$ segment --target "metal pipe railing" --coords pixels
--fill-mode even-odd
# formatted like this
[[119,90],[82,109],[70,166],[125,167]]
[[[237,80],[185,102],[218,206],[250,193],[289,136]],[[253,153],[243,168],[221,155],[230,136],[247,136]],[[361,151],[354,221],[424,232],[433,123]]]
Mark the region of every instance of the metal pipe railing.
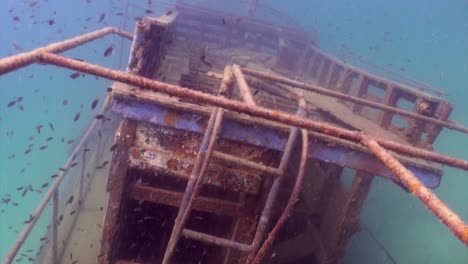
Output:
[[403,116],[431,123],[468,134],[468,128],[453,122],[448,122],[429,117],[395,107],[393,107],[378,103],[368,100],[338,92],[327,89],[309,84],[293,80],[283,77],[247,68],[241,68],[243,73],[259,78],[277,82],[305,90],[351,102],[394,113]]
[[[97,120],[94,120],[85,133],[69,157],[67,161],[60,171],[47,192],[32,215],[32,220],[24,226],[23,230],[21,231],[10,250],[2,261],[2,264],[8,264],[12,263],[15,257],[26,239],[32,230],[43,211],[52,197],[56,195],[61,182],[67,173],[71,166],[74,161],[74,156],[78,154],[79,151],[88,138],[97,122]],[[58,207],[58,195],[56,200],[54,197],[53,207],[54,205],[53,214],[55,214]],[[54,230],[54,226],[56,226],[57,218],[54,218],[53,221],[53,236],[56,238],[51,241],[56,240],[57,230]],[[54,254],[56,254],[56,244],[51,246],[55,250]]]
[[[357,143],[361,142],[362,134],[358,131],[354,131],[342,128],[305,118],[268,109],[258,106],[251,106],[243,102],[228,99],[187,88],[169,84],[115,70],[113,70],[86,62],[78,61],[50,53],[45,52],[41,54],[41,62],[47,63],[110,79],[132,85],[142,88],[164,93],[177,97],[194,99],[200,102],[253,116],[259,117],[289,125],[299,127],[318,132],[334,137],[342,138]],[[388,140],[376,138],[379,144],[389,150],[399,153],[436,162],[442,164],[459,168],[464,170],[468,170],[468,161],[463,160],[444,155],[434,152],[401,144]]]
[[449,228],[451,232],[463,242],[468,247],[468,225],[444,203],[429,189],[422,184],[416,177],[388,152],[379,145],[377,141],[368,136],[363,135],[361,142],[366,147],[383,163],[393,172],[404,186],[415,196],[423,202],[430,211]]

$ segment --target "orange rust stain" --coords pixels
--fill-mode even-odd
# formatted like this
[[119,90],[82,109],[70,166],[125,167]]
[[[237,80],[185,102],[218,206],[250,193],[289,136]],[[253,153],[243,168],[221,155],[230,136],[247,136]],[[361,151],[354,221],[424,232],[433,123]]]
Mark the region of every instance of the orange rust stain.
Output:
[[275,117],[279,117],[279,112],[277,111],[272,111],[272,116]]
[[409,188],[410,192],[414,194],[419,191],[420,186],[421,188],[421,183],[417,182],[418,181],[414,181],[409,184]]
[[464,242],[464,243],[468,245],[468,226],[465,225],[463,233],[463,237],[462,238]]
[[166,164],[169,169],[175,171],[179,170],[178,169],[178,163],[179,163],[177,159],[170,159],[166,162],[168,163]]
[[168,110],[164,117],[164,122],[167,126],[174,127],[175,127],[176,121],[177,121],[179,117],[178,113],[174,111]]

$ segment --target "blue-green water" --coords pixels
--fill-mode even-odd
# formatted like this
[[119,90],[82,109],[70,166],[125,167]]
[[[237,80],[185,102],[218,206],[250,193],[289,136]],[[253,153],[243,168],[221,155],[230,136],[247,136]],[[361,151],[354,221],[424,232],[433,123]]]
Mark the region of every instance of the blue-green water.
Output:
[[[468,2],[464,0],[442,1],[391,1],[375,0],[349,1],[341,0],[319,1],[260,1],[261,4],[267,4],[289,14],[307,28],[317,30],[319,47],[339,57],[344,43],[351,51],[381,65],[391,65],[397,71],[403,67],[406,74],[445,90],[450,94],[448,98],[455,106],[452,119],[468,127]],[[22,192],[15,190],[20,186],[29,185],[38,190],[65,161],[71,148],[65,141],[78,137],[88,125],[98,108],[91,110],[90,104],[96,97],[103,101],[108,81],[89,76],[70,79],[71,71],[48,66],[35,65],[0,77],[0,199],[10,193],[12,200],[8,205],[0,204],[0,258],[5,255],[29,214],[36,206],[42,195],[36,192],[29,192],[22,198]],[[0,6],[0,58],[19,52],[19,47],[27,51],[46,44],[95,30],[107,25],[121,27],[132,32],[134,16],[143,16],[149,1],[108,0],[76,1],[43,0],[32,6],[33,1],[1,1]],[[374,183],[362,214],[362,220],[388,249],[399,263],[468,263],[468,250],[416,199],[388,181],[379,178]],[[74,57],[108,67],[124,69],[127,61],[129,43],[114,36],[109,36],[65,53],[68,57]],[[466,221],[468,221],[468,173],[446,167],[443,182],[435,193]],[[365,232],[355,234],[346,254],[345,263],[390,263],[383,253]],[[435,145],[437,151],[468,160],[468,136],[456,132],[444,130]],[[24,248],[36,248],[43,230],[33,233]],[[170,1],[151,1],[156,14],[161,14]],[[127,22],[117,13],[126,11],[127,1],[131,3],[128,10],[130,17]],[[107,58],[103,56],[104,50],[111,45],[115,46],[113,54]],[[9,108],[8,103],[20,97],[24,99]],[[29,144],[33,144],[31,153],[24,154]],[[36,130],[36,125],[44,125],[39,135]],[[75,123],[74,116],[79,112],[81,117]],[[104,12],[106,18],[97,22]],[[55,137],[50,142],[46,142],[47,137]],[[49,123],[53,123],[54,131],[50,130]],[[46,219],[40,223],[44,226],[48,223]],[[48,148],[40,150],[46,143]],[[27,140],[33,134],[35,139]]]

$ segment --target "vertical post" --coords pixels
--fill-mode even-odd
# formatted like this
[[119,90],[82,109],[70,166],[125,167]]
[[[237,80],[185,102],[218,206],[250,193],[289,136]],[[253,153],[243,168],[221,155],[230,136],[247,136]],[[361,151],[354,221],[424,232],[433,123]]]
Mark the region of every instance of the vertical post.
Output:
[[86,144],[84,144],[82,152],[81,163],[80,179],[79,192],[79,200],[82,201],[83,197],[83,188],[85,176],[86,168],[86,151],[83,150],[87,148]]
[[57,247],[58,219],[58,190],[55,190],[54,194],[53,195],[53,204],[52,223],[52,258],[51,263],[53,264],[57,264]]

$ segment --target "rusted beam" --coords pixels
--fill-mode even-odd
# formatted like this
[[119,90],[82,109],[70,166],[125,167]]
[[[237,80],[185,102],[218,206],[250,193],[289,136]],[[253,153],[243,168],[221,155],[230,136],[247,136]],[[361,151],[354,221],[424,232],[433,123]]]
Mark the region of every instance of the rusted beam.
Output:
[[107,185],[109,191],[109,195],[105,218],[104,221],[100,248],[100,252],[97,263],[102,264],[114,263],[115,253],[118,246],[118,232],[120,224],[119,213],[122,209],[122,204],[125,194],[125,188],[128,183],[127,174],[129,149],[133,142],[136,132],[136,122],[124,119],[120,124],[118,134],[120,135],[116,141],[116,147],[110,167],[109,174],[109,179]]
[[424,121],[468,134],[468,128],[462,126],[453,122],[447,122],[443,121],[433,118],[421,115],[416,113],[374,102],[364,99],[337,92],[317,86],[297,81],[292,80],[284,77],[255,70],[247,68],[242,68],[242,72],[248,75],[263,79],[277,82],[320,94],[340,99],[345,101],[349,101],[361,105],[363,105],[404,116]]
[[248,105],[255,106],[256,104],[249,87],[243,74],[238,65],[235,65],[231,68],[233,69],[233,73],[237,81],[238,86],[240,91],[240,93],[243,99]]
[[301,157],[298,174],[292,192],[285,209],[274,227],[263,244],[260,248],[255,257],[251,263],[253,264],[257,264],[261,263],[266,253],[278,235],[279,232],[290,216],[295,206],[299,200],[299,197],[305,173],[306,163],[307,165],[308,145],[308,133],[306,129],[302,129],[302,150]]
[[[251,244],[251,251],[247,258],[246,263],[250,263],[254,259],[263,239],[273,211],[273,205],[276,201],[279,191],[283,181],[285,172],[293,150],[297,136],[299,133],[299,128],[292,126],[289,137],[280,162],[279,167],[278,165],[279,176],[275,178],[269,191],[264,207],[263,211],[262,211],[254,238]],[[300,117],[303,117],[305,114],[305,101],[302,96],[299,100],[299,108],[296,114]]]
[[430,190],[423,185],[418,179],[390,154],[383,148],[379,145],[377,141],[368,136],[363,136],[361,142],[365,146],[369,148],[374,155],[386,165],[389,169],[393,171],[403,185],[415,196],[423,202],[426,206],[437,218],[449,228],[451,232],[463,242],[468,247],[468,225],[444,203]]
[[[322,133],[335,137],[346,139],[355,142],[360,142],[362,135],[359,131],[354,131],[338,127],[289,114],[267,109],[262,107],[248,105],[244,103],[193,90],[193,89],[173,85],[111,69],[85,62],[78,61],[61,56],[49,53],[41,53],[41,61],[63,67],[110,79],[128,84],[134,85],[144,89],[148,89],[178,97],[195,99],[201,103],[205,103],[230,110],[255,116],[289,125],[295,126]],[[422,149],[396,143],[392,141],[381,139],[376,139],[381,146],[389,150],[415,157],[432,161],[461,169],[468,170],[468,161],[455,158],[438,153]]]
[[277,169],[254,162],[231,155],[216,151],[213,152],[213,157],[216,158],[242,166],[255,170],[261,173],[265,173],[269,175],[277,176],[280,173]]
[[[138,200],[142,200],[175,207],[179,207],[182,200],[183,193],[154,187],[132,184],[128,191],[128,196],[133,199]],[[200,197],[196,197],[194,201],[194,210],[203,211],[220,215],[236,216],[237,217],[245,213],[242,204],[215,198]]]
[[237,242],[230,240],[203,233],[187,229],[183,229],[182,234],[183,236],[208,243],[224,247],[236,249],[240,251],[248,251],[252,250],[250,245]]
[[16,55],[1,59],[0,62],[0,76],[11,71],[24,67],[38,61],[40,52],[60,53],[66,51],[94,40],[105,36],[112,33],[117,34],[124,37],[129,39],[133,39],[133,34],[113,27],[105,27],[105,28],[92,32],[85,34],[59,42],[53,43],[44,47],[38,48],[26,53],[21,53]]

